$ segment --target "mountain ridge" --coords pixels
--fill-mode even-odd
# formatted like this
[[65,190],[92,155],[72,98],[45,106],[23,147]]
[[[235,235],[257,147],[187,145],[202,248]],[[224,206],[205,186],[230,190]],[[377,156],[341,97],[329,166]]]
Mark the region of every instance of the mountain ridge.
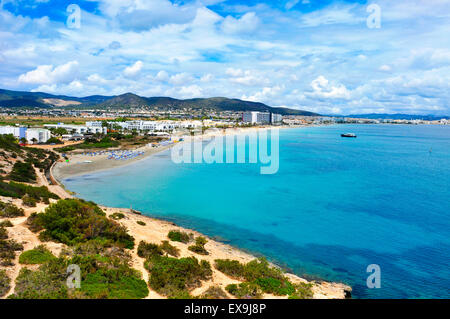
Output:
[[114,96],[95,95],[83,97],[74,97],[63,95],[57,95],[41,92],[36,92],[16,91],[0,89],[0,107],[20,107],[43,108],[51,108],[55,106],[62,106],[76,108],[91,107],[95,107],[103,109],[114,108],[135,108],[144,107],[154,109],[182,109],[187,108],[196,110],[209,109],[220,111],[262,111],[282,114],[283,115],[293,115],[316,116],[320,114],[307,111],[280,107],[272,107],[263,103],[223,97],[180,99],[169,97],[160,96],[154,97],[143,97],[130,92]]

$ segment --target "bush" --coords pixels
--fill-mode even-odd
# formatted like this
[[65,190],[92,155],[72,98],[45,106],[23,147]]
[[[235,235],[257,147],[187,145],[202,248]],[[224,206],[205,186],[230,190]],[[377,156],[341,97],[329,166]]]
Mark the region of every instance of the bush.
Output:
[[119,220],[125,218],[125,215],[122,213],[114,213],[110,215],[110,219],[111,218],[115,220]]
[[290,299],[312,299],[313,297],[312,284],[308,283],[300,283],[294,285],[295,291],[295,292],[290,295],[289,298]]
[[22,197],[22,201],[23,205],[30,207],[36,207],[36,200],[27,194]]
[[14,165],[11,172],[8,177],[12,180],[15,181],[20,182],[35,183],[36,181],[36,174],[33,165],[29,162],[23,162],[17,161]]
[[259,278],[254,281],[254,283],[260,287],[263,291],[264,293],[268,293],[273,294],[278,296],[289,295],[295,293],[295,289],[293,285],[287,280],[281,280],[272,278],[268,277],[270,278]]
[[228,297],[223,289],[218,286],[211,286],[202,294],[201,298],[204,299],[228,299]]
[[138,256],[142,258],[150,258],[159,255],[163,255],[163,252],[159,245],[151,243],[147,243],[143,241],[141,241],[138,246],[137,253]]
[[21,198],[27,194],[31,197],[38,201],[42,201],[48,203],[50,198],[55,199],[59,199],[59,196],[55,194],[50,192],[46,186],[37,187],[29,185],[13,182],[5,183],[7,182],[0,181],[0,196],[10,197],[17,198]]
[[225,259],[218,259],[216,260],[215,261],[215,268],[225,274],[232,278],[239,280],[243,278],[244,276],[244,265],[242,265],[239,261],[235,260]]
[[257,284],[245,282],[243,283],[237,284],[232,284],[228,285],[225,289],[231,294],[237,298],[242,299],[257,299],[261,298],[262,294],[261,290]]
[[41,226],[44,230],[40,235],[40,239],[45,240],[52,240],[63,243],[67,245],[73,245],[90,240],[95,240],[102,241],[105,246],[110,245],[118,245],[130,249],[134,248],[134,238],[127,233],[127,229],[123,226],[107,218],[105,213],[94,203],[76,199],[65,199],[53,204],[46,208],[44,213],[37,214],[32,221],[31,227],[38,230]]
[[[148,295],[148,288],[140,273],[129,266],[130,257],[125,251],[119,248],[106,249],[96,241],[76,245],[73,250],[67,252],[71,257],[54,258],[41,265],[37,270],[33,271],[23,268],[16,281],[15,295],[11,298],[30,299],[84,299],[91,298],[114,299],[130,299],[143,298]],[[80,267],[81,281],[81,289],[68,289],[66,284],[67,276],[67,266],[74,263]]]
[[10,222],[12,221],[6,220],[1,222],[0,223],[0,227],[11,227],[15,226]]
[[13,240],[0,240],[0,265],[3,266],[12,266],[13,264],[12,260],[15,258],[15,252],[23,250],[23,245]]
[[10,290],[11,286],[10,287],[11,280],[7,275],[5,270],[0,270],[0,297],[1,297],[5,296],[8,292]]
[[190,242],[191,238],[186,232],[175,231],[171,231],[168,233],[168,237],[171,241],[175,241],[185,243],[185,244]]
[[266,259],[262,258],[248,262],[244,265],[235,260],[231,260],[227,259],[223,260],[215,260],[215,265],[216,269],[237,280],[246,280],[246,282],[258,286],[263,292],[281,296],[295,294],[296,290],[295,286],[285,277],[280,269],[270,266]]
[[26,251],[21,254],[19,258],[19,263],[22,264],[42,264],[55,258],[56,258],[45,246],[41,245],[31,250]]
[[150,273],[149,284],[154,290],[166,296],[175,296],[181,292],[190,290],[201,285],[201,281],[204,280],[210,279],[212,275],[212,271],[209,262],[203,260],[199,263],[195,257],[184,258],[178,259],[170,257],[160,256],[155,256],[146,262],[145,266]]
[[8,234],[6,228],[2,227],[0,227],[0,240],[6,239],[8,238]]
[[34,233],[36,233],[42,230],[43,228],[38,222],[38,213],[34,212],[27,218],[26,224],[29,229]]
[[178,248],[172,245],[167,241],[162,241],[162,243],[160,246],[161,250],[174,257],[178,257],[180,253]]
[[206,238],[201,236],[200,236],[198,237],[197,237],[195,241],[196,241],[195,245],[192,245],[188,247],[189,250],[201,255],[207,255],[209,254],[207,250],[204,247],[204,246],[207,242]]
[[146,223],[142,221],[137,221],[137,225],[138,224],[142,226],[146,226]]
[[9,203],[5,203],[0,201],[0,217],[8,218],[12,218],[24,216],[24,210],[14,205]]
[[272,278],[280,280],[285,280],[284,276],[281,271],[282,270],[272,267],[270,267],[268,261],[264,258],[260,258],[251,261],[245,265],[244,276],[247,281],[253,281],[260,278]]

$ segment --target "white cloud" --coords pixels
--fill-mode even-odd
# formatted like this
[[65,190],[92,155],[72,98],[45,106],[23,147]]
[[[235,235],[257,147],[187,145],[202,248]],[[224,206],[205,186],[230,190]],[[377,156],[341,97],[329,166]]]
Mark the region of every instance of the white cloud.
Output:
[[18,80],[20,83],[33,84],[49,84],[66,83],[72,81],[76,77],[79,65],[77,61],[72,61],[65,64],[55,67],[52,65],[43,65],[39,66],[34,70],[28,72],[24,74],[20,75]]
[[162,70],[161,71],[160,70],[156,76],[156,80],[164,82],[169,80],[169,75],[166,71]]
[[314,91],[305,93],[306,96],[312,97],[330,99],[350,99],[350,93],[345,86],[341,84],[335,86],[331,85],[327,79],[324,76],[320,75],[310,83],[313,90]]
[[187,73],[180,73],[172,76],[170,78],[169,82],[174,85],[184,85],[189,83],[193,81],[193,77]]
[[123,72],[126,77],[136,77],[141,71],[144,65],[142,61],[138,61],[133,64],[133,65],[126,68],[125,68],[124,72]]
[[237,19],[228,15],[222,23],[222,29],[225,33],[229,34],[242,33],[247,33],[252,32],[256,30],[260,24],[260,20],[259,19],[254,12],[245,13],[241,18]]

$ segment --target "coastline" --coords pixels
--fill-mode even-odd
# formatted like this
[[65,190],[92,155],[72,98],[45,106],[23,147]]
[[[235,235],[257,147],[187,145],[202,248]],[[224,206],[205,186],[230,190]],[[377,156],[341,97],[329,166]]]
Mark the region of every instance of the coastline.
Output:
[[[59,183],[63,180],[67,178],[84,175],[97,172],[104,171],[132,164],[151,156],[169,149],[175,145],[174,144],[155,148],[148,146],[144,146],[136,149],[133,151],[144,151],[143,155],[125,161],[115,160],[108,160],[106,155],[89,156],[80,154],[70,155],[70,162],[68,163],[61,161],[57,162],[52,169],[52,174]],[[198,139],[202,140],[206,138],[210,138],[216,136],[226,136],[243,134],[251,132],[256,132],[273,128],[284,129],[304,127],[312,127],[312,125],[307,126],[277,127],[266,126],[262,127],[237,128],[222,130],[211,130],[202,135],[190,136],[182,135],[178,138],[184,138],[185,142],[179,142],[182,143]]]
[[[211,255],[200,257],[214,264],[214,259],[231,259],[246,263],[257,258],[253,255],[233,246],[215,240],[192,229],[181,227],[169,221],[148,216],[137,214],[130,209],[99,206],[109,215],[116,213],[124,214],[125,218],[118,221],[126,227],[137,242],[143,240],[149,242],[160,242],[167,239],[167,233],[172,230],[177,230],[205,237],[209,240],[205,247]],[[56,193],[63,198],[71,198],[76,197],[63,187],[61,180],[74,176],[84,175],[95,172],[103,171],[131,164],[168,149],[174,145],[147,150],[143,156],[126,161],[107,160],[105,155],[94,157],[79,155],[75,155],[73,160],[68,163],[58,161],[51,169],[51,176],[55,178],[58,185],[50,185],[45,181],[50,190]],[[313,285],[314,299],[341,299],[348,298],[351,293],[352,288],[342,283],[320,281],[312,281]],[[250,128],[210,132],[192,138],[197,139],[202,139],[220,135],[235,135],[253,131],[270,129],[271,127]],[[223,288],[229,284],[239,282],[215,270],[212,281]],[[148,281],[148,274],[137,254],[133,250],[133,267],[142,272],[144,280]],[[294,274],[286,273],[285,275],[294,283],[308,283],[309,281]],[[182,251],[182,256],[192,256],[199,257],[186,249],[185,245],[178,243],[172,243]],[[152,290],[147,298],[164,298]],[[194,294],[200,294],[208,288],[203,286],[193,291]],[[265,294],[264,298],[274,299],[279,297]],[[137,221],[144,221],[145,226],[138,225]],[[93,163],[84,163],[88,158]],[[186,137],[186,142],[190,141],[191,137]]]

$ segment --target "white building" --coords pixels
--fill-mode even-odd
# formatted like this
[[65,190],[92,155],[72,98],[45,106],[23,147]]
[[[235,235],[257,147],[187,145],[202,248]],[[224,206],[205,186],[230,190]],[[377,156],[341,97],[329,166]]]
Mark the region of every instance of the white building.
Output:
[[271,123],[279,123],[283,121],[283,116],[279,114],[276,114],[272,113],[271,116]]
[[15,137],[19,139],[21,138],[25,138],[27,129],[26,127],[5,126],[4,126],[1,126],[0,129],[0,134],[11,134]]
[[202,125],[201,121],[143,121],[135,120],[137,121],[115,122],[108,122],[108,124],[117,125],[126,130],[146,131],[153,132],[164,132],[173,131],[178,129],[182,129],[193,128],[201,127]]
[[46,129],[32,128],[28,128],[26,131],[26,138],[29,144],[30,143],[46,143],[51,137],[51,133],[50,131]]
[[263,124],[270,123],[271,121],[271,113],[265,112],[250,111],[242,113],[244,114],[242,118],[244,123],[259,124]]
[[[65,128],[68,133],[87,134],[94,134],[98,133],[103,134],[107,134],[107,129],[106,127],[102,127],[101,122],[87,122],[86,124],[91,124],[86,126],[80,125],[71,125],[62,123],[54,124],[45,124],[44,127],[49,128]],[[100,123],[100,125],[96,124]]]

